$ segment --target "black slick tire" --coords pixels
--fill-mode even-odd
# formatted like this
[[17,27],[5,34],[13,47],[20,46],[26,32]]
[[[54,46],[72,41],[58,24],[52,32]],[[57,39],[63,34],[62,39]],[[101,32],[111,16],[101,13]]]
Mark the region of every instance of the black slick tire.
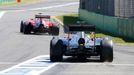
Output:
[[101,62],[106,62],[104,61],[111,62],[113,61],[113,48],[112,41],[110,40],[104,39],[103,41],[102,39],[101,46],[100,59]]
[[59,35],[59,27],[57,26],[53,26],[51,29],[51,34],[54,35]]
[[31,24],[32,23],[27,23],[29,24],[24,24],[23,27],[23,33],[26,34],[31,34],[32,28],[33,28]]
[[63,57],[63,49],[62,51],[63,44],[62,40],[55,38],[56,39],[52,39],[50,43],[50,58],[51,62],[57,62],[62,61]]
[[22,34],[24,25],[23,21],[21,21],[20,26],[20,31]]

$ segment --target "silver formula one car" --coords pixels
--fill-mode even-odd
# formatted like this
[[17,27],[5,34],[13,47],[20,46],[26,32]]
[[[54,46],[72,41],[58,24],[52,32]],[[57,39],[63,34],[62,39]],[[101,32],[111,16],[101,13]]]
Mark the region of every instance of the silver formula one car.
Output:
[[[100,61],[104,62],[105,61],[112,62],[113,60],[113,45],[112,40],[111,40],[107,38],[96,38],[95,35],[95,26],[85,25],[84,26],[72,25],[73,26],[69,26],[69,31],[71,32],[69,32],[67,37],[53,37],[51,41],[50,42],[50,60],[53,62],[62,61],[63,59],[63,55],[68,56],[77,56],[79,58],[85,59],[90,57],[91,56],[100,56]],[[89,34],[91,35],[86,34],[87,32],[92,34]]]

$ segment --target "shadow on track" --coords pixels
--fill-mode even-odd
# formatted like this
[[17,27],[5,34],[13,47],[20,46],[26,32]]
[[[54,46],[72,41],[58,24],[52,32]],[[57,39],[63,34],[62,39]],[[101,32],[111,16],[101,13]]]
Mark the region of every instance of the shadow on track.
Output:
[[63,61],[60,62],[67,63],[81,63],[94,62],[100,62],[100,61],[99,57],[92,57],[85,59],[83,59],[75,57],[66,57],[68,58],[64,58]]
[[33,35],[32,36],[36,35],[34,36],[54,36],[56,35],[51,35],[47,33],[37,33],[25,34],[19,32],[19,34],[17,31],[17,34],[26,35],[24,36],[28,35],[27,36]]

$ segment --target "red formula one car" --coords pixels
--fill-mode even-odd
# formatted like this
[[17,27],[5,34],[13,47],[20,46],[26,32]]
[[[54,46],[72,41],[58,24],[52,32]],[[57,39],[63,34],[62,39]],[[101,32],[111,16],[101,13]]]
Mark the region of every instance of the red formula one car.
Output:
[[30,19],[26,21],[21,21],[20,28],[20,32],[25,34],[38,33],[47,33],[53,35],[59,35],[59,25],[53,22],[52,21],[49,15],[45,15],[39,14],[40,15],[35,15],[35,19]]

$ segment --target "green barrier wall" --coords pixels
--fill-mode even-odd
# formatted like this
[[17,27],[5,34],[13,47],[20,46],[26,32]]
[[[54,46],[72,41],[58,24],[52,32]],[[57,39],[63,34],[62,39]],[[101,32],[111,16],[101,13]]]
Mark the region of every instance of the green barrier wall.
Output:
[[103,26],[104,24],[104,26],[103,30],[105,30],[112,33],[113,34],[117,35],[118,33],[118,25],[117,27],[118,22],[118,18],[116,17],[103,16],[104,18]]
[[80,12],[79,17],[84,20],[90,24],[94,25],[99,29],[104,31],[109,32],[115,35],[121,36],[134,39],[134,34],[133,36],[134,30],[134,19],[130,18],[129,19],[127,18],[121,18],[117,17],[107,16],[99,14],[93,12],[89,12],[86,10],[84,10],[80,9],[79,12],[79,14]]
[[0,4],[7,4],[12,3],[16,3],[17,0],[0,0]]
[[133,35],[134,31],[134,19],[126,19],[128,18],[125,19],[121,18],[118,20],[119,22],[118,26],[119,30],[119,35],[127,37],[132,38],[134,39],[134,33]]

